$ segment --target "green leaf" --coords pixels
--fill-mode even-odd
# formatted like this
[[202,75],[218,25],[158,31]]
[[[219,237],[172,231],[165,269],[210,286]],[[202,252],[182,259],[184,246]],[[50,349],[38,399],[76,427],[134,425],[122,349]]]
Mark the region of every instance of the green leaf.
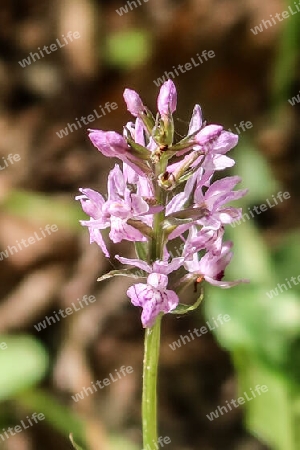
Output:
[[[42,379],[46,372],[48,365],[48,356],[43,346],[35,339],[29,336],[0,336],[0,346],[0,400],[11,398],[23,390],[27,389],[35,385]],[[6,349],[4,345],[6,343]]]
[[140,270],[138,271],[136,267],[135,269],[134,267],[132,268],[117,270],[113,270],[97,279],[97,281],[101,281],[112,278],[116,276],[121,276],[133,278],[138,278],[145,277],[146,275],[145,271]]
[[174,310],[170,311],[173,314],[185,314],[198,308],[198,307],[204,298],[204,294],[203,290],[202,290],[200,295],[196,302],[192,305],[188,305],[180,303],[177,306]]
[[55,430],[62,434],[63,436],[68,437],[71,431],[75,435],[75,439],[83,444],[85,441],[85,433],[86,425],[83,419],[82,419],[73,412],[65,405],[59,402],[57,399],[47,392],[40,389],[37,389],[23,392],[16,397],[16,402],[23,408],[29,411],[42,411],[45,416],[45,421]]
[[76,450],[83,450],[82,447],[81,447],[75,443],[73,437],[72,432],[69,436],[71,442],[73,446]]
[[130,132],[128,128],[126,126],[125,128],[127,133],[126,135],[126,139],[127,141],[130,145],[131,149],[131,153],[136,156],[143,160],[148,161],[150,158],[150,154],[151,154],[147,148],[135,142],[130,136]]
[[[219,326],[215,332],[222,345],[231,350],[241,348],[263,356],[269,363],[282,369],[289,361],[291,344],[299,335],[300,303],[294,292],[288,291],[269,299],[266,293],[271,287],[254,285],[244,286],[240,285],[228,290],[223,290],[213,287],[207,290],[209,299],[205,304],[206,315],[208,319],[219,314],[227,314],[231,317],[230,326]],[[285,375],[290,377],[290,372]]]
[[271,366],[268,366],[254,354],[242,351],[236,351],[234,355],[235,364],[238,370],[239,376],[239,395],[243,395],[244,392],[250,393],[250,388],[254,390],[255,386],[260,385],[267,385],[268,391],[259,395],[254,398],[250,395],[250,400],[245,403],[246,415],[246,423],[248,430],[263,441],[267,443],[275,450],[299,450],[299,442],[296,435],[299,428],[299,414],[296,421],[297,413],[296,407],[300,400],[299,391],[295,390],[295,386],[291,383],[279,372]]

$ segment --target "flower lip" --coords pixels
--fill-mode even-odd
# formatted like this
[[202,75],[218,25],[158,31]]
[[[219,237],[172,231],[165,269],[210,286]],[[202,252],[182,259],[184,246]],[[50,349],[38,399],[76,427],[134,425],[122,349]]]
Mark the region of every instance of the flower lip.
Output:
[[163,274],[155,273],[150,273],[147,279],[147,283],[153,287],[154,288],[161,290],[167,287],[168,281],[168,276]]

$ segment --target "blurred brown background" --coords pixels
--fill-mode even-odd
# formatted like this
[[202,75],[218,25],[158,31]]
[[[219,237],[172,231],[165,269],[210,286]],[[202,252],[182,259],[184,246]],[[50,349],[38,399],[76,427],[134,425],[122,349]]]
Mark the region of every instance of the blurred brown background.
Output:
[[[204,50],[215,52],[215,57],[174,79],[178,89],[179,101],[176,124],[179,135],[185,132],[194,103],[201,103],[207,122],[220,123],[235,132],[234,125],[249,121],[254,125],[240,135],[242,146],[234,151],[234,156],[243,151],[243,143],[251,143],[283,190],[290,191],[291,199],[254,220],[269,249],[277,245],[285,233],[299,226],[299,105],[292,106],[287,100],[299,92],[299,17],[294,17],[255,34],[249,30],[288,6],[281,0],[148,0],[120,16],[116,10],[129,4],[121,1],[64,0],[60,1],[2,0],[0,7],[0,160],[3,168],[0,173],[0,252],[5,250],[50,224],[57,224],[58,231],[30,246],[1,259],[1,276],[0,331],[8,345],[6,356],[10,361],[2,361],[1,429],[16,425],[31,412],[44,412],[46,421],[0,443],[3,450],[71,449],[67,434],[72,431],[90,450],[123,449],[133,450],[141,447],[140,407],[143,336],[138,309],[131,306],[126,296],[127,281],[118,279],[100,284],[95,280],[112,267],[95,244],[89,245],[88,232],[77,224],[84,216],[74,199],[79,187],[90,187],[106,193],[106,174],[115,162],[106,159],[95,150],[87,138],[87,127],[122,132],[122,127],[130,118],[121,95],[125,87],[137,90],[147,105],[154,111],[158,89],[153,81],[175,66],[189,62]],[[261,450],[269,448],[248,433],[243,425],[243,408],[236,409],[211,423],[205,415],[230,398],[236,398],[236,378],[231,358],[210,333],[173,352],[168,345],[180,335],[206,322],[202,311],[182,318],[166,317],[163,325],[160,379],[160,435],[171,437],[171,450]],[[123,365],[133,367],[134,373],[77,403],[70,398],[97,379],[101,380]],[[65,308],[85,295],[95,295],[97,301],[77,313],[38,332],[34,325],[61,308]],[[69,31],[80,33],[80,38],[22,67],[20,61],[42,48],[63,39]],[[99,115],[106,102],[117,102],[118,108],[88,125],[71,132],[67,125],[98,110]],[[19,344],[12,344],[7,334],[22,340],[29,334],[32,340],[16,353],[8,353]],[[122,243],[111,251],[133,256],[132,248]],[[259,190],[265,181],[253,170],[249,175]],[[12,163],[7,159],[10,153],[20,155],[20,160]],[[6,387],[9,379],[16,379],[11,391]],[[63,128],[68,130],[63,138],[57,135]]]

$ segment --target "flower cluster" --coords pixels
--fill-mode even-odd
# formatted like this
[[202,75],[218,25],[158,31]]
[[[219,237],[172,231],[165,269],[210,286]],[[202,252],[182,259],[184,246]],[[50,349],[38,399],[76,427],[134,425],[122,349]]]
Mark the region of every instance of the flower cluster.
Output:
[[[134,305],[142,307],[142,322],[144,327],[151,327],[159,314],[174,311],[179,303],[178,293],[169,286],[169,273],[184,269],[185,274],[178,284],[207,282],[222,288],[227,288],[246,280],[223,281],[224,272],[232,257],[232,242],[223,241],[224,226],[238,220],[242,214],[241,210],[227,204],[245,195],[246,190],[233,190],[240,180],[236,175],[213,181],[213,175],[217,172],[233,166],[235,161],[226,155],[237,143],[239,137],[217,125],[208,125],[203,120],[200,105],[195,105],[186,136],[175,144],[173,116],[177,103],[177,95],[174,83],[170,79],[161,86],[157,102],[158,114],[155,118],[135,91],[125,88],[124,97],[128,110],[135,118],[135,122],[129,122],[124,128],[123,136],[113,131],[89,130],[89,137],[93,144],[104,156],[121,159],[122,165],[115,165],[108,177],[108,194],[106,200],[100,193],[88,188],[80,189],[82,195],[77,197],[90,220],[82,221],[82,225],[87,226],[90,234],[90,241],[98,244],[107,258],[110,254],[101,231],[109,228],[109,239],[115,243],[125,240],[134,242],[138,259],[129,259],[116,255],[117,260],[134,268],[112,272],[112,276],[119,275],[136,276],[137,267],[145,279],[145,283],[136,283],[126,292]],[[169,242],[176,238],[183,242],[182,253],[179,257],[171,258]]]

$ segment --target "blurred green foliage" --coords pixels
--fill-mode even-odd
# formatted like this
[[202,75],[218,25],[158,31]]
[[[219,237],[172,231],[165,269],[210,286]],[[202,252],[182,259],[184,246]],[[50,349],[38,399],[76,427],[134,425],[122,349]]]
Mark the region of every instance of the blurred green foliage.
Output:
[[[238,374],[240,394],[259,384],[268,386],[268,392],[245,404],[246,423],[250,431],[267,443],[275,450],[296,450],[300,448],[300,344],[300,283],[296,286],[292,283],[290,289],[287,283],[292,276],[297,277],[300,273],[300,243],[298,234],[290,231],[275,250],[270,250],[255,224],[254,218],[229,228],[226,236],[234,241],[234,257],[226,275],[228,279],[250,278],[250,284],[241,285],[229,290],[223,290],[212,288],[207,291],[205,305],[207,318],[215,317],[219,314],[229,314],[232,319],[229,323],[215,330],[221,344],[230,351]],[[237,160],[237,172],[243,176],[243,184],[250,187],[250,195],[245,197],[241,203],[243,210],[247,212],[247,207],[264,203],[271,193],[276,194],[275,184],[270,175],[261,162],[261,156],[240,145]],[[287,288],[278,289],[277,283],[286,284]],[[266,293],[277,289],[272,299]]]
[[107,65],[118,66],[124,69],[129,69],[135,66],[145,63],[149,58],[151,49],[150,42],[150,37],[145,29],[136,29],[132,28],[128,30],[124,30],[112,33],[108,36],[105,54]]
[[[17,394],[21,391],[29,388],[40,382],[48,367],[48,358],[47,353],[39,341],[29,336],[5,336],[1,335],[0,342],[6,343],[6,348],[0,349],[0,400],[6,400]],[[18,366],[22,369],[17,371],[16,361]]]
[[38,221],[54,223],[60,228],[65,228],[73,231],[77,231],[81,230],[81,226],[78,220],[86,218],[80,206],[79,202],[75,202],[73,198],[62,198],[44,195],[39,193],[22,191],[15,191],[10,192],[4,199],[1,204],[2,209],[7,213],[17,216],[29,221]]

